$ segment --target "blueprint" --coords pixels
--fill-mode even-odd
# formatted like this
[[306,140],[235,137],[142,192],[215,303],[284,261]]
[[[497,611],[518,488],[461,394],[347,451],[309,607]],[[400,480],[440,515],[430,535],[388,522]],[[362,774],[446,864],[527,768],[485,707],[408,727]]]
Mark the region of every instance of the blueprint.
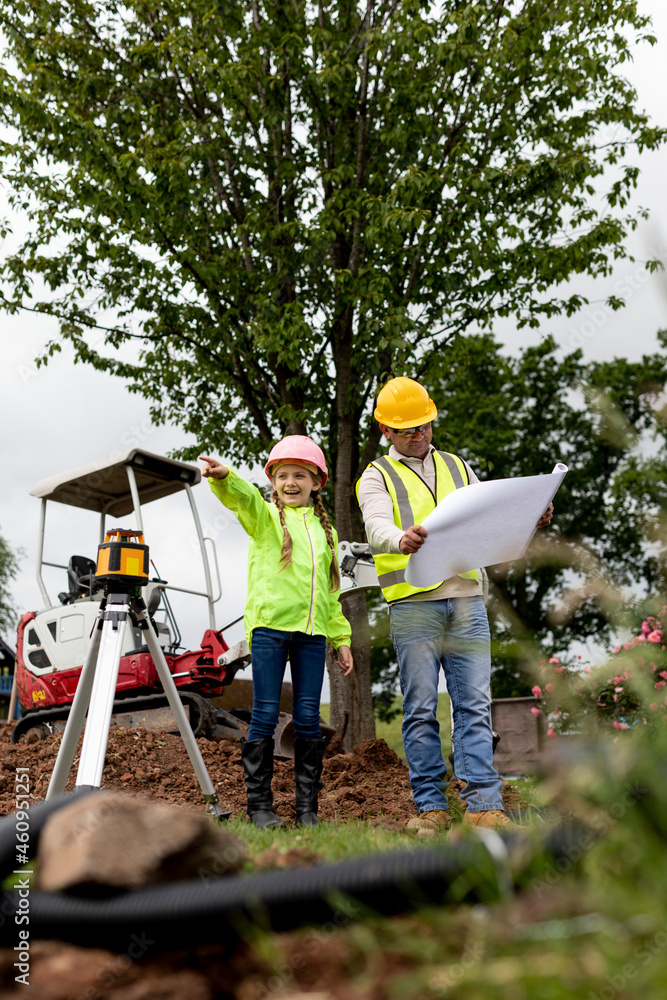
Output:
[[551,502],[568,470],[566,465],[558,462],[550,474],[488,481],[467,485],[448,494],[422,522],[429,535],[421,548],[409,558],[406,569],[406,581],[414,587],[431,587],[462,572],[507,562],[523,556],[536,530],[536,524]]

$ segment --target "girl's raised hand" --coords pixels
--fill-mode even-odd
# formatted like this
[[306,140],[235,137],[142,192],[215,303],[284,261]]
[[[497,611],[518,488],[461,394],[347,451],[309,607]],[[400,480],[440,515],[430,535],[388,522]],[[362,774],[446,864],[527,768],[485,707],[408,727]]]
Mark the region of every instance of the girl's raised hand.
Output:
[[204,466],[202,470],[202,476],[206,478],[211,477],[217,479],[223,479],[228,475],[229,469],[214,458],[204,456],[200,456],[199,460],[203,462]]
[[350,647],[346,646],[340,646],[337,651],[338,657],[337,661],[340,669],[344,676],[349,676],[354,668],[353,658]]

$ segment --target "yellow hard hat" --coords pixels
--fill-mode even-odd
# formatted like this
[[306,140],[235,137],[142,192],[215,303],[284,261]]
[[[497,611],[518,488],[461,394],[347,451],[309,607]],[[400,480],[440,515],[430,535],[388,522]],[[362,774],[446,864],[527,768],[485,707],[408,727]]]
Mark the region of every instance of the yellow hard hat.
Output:
[[437,408],[430,398],[426,389],[417,382],[407,377],[397,377],[386,383],[378,395],[374,416],[377,421],[392,428],[399,429],[414,427],[431,422],[437,415]]

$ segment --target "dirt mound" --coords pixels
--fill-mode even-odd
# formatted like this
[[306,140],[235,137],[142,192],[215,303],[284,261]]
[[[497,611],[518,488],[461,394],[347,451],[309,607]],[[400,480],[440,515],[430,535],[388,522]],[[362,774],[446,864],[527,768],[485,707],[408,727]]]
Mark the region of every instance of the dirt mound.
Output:
[[[368,740],[355,747],[353,754],[341,754],[325,759],[323,771],[323,790],[320,797],[320,815],[325,819],[360,818],[393,826],[406,821],[414,813],[406,765],[383,740]],[[184,744],[179,736],[142,730],[114,729],[109,734],[102,785],[109,788],[121,788],[194,809],[201,810],[201,793]],[[0,813],[4,815],[14,810],[14,776],[16,767],[27,768],[32,799],[39,800],[45,795],[61,742],[59,733],[33,743],[15,745],[10,742],[10,727],[0,727]],[[200,739],[198,743],[208,772],[223,808],[239,815],[245,812],[245,789],[239,743],[232,740],[217,742]],[[294,819],[294,782],[292,761],[275,760],[273,788],[277,813],[288,822]],[[79,756],[77,750],[68,787],[74,787]]]
[[[228,955],[223,945],[152,958],[142,955],[140,961],[101,950],[88,950],[49,941],[31,942],[30,991],[46,1000],[65,1000],[74,996],[102,997],[106,1000],[174,1000],[186,995],[194,1000],[264,1000],[273,990],[278,977],[260,954],[245,946]],[[407,766],[383,739],[360,742],[351,754],[335,754],[324,759],[320,817],[342,821],[353,818],[398,830],[416,811],[411,799]],[[109,734],[102,784],[106,788],[122,788],[201,812],[203,798],[181,737],[142,730],[114,729]],[[350,995],[344,943],[335,938],[312,937],[317,949],[304,957],[302,938],[286,936],[278,938],[286,969],[295,969],[280,984],[284,995],[297,995],[303,990],[320,990],[332,1000],[346,1000]],[[32,802],[44,798],[62,739],[60,733],[29,744],[11,744],[11,726],[0,725],[0,816],[15,810],[15,768],[27,768]],[[239,743],[235,741],[197,741],[222,807],[240,815],[245,812],[245,790]],[[274,797],[278,813],[289,823],[294,819],[293,761],[275,761]],[[313,853],[296,847],[288,852],[269,849],[256,859],[258,870],[287,867],[308,867],[323,860]],[[0,991],[9,998],[22,995],[23,987],[15,984],[14,951],[5,947],[0,950]],[[448,791],[452,812],[461,811],[461,782],[451,779]],[[520,796],[507,786],[504,793],[506,807],[511,807]],[[79,744],[68,786],[74,786],[79,757]],[[296,949],[297,964],[289,950]]]
[[[355,746],[352,754],[338,754],[324,759],[319,813],[322,818],[335,820],[360,819],[395,829],[417,813],[411,799],[407,766],[383,739],[365,741]],[[120,788],[199,811],[203,808],[201,792],[181,736],[143,730],[113,729],[109,734],[102,785],[109,788]],[[56,734],[32,743],[11,744],[11,726],[1,725],[0,730],[0,816],[15,809],[15,768],[28,768],[31,801],[44,799],[61,742],[61,734]],[[245,813],[245,789],[239,742],[232,740],[217,742],[200,739],[198,743],[209,775],[217,792],[222,809],[241,815]],[[273,785],[275,806],[279,815],[288,822],[294,821],[294,793],[293,760],[276,760]],[[460,794],[463,784],[453,778],[447,787],[453,812],[461,809]],[[519,795],[507,786],[504,793],[506,807],[511,807]],[[68,787],[74,788],[79,757],[77,749]]]

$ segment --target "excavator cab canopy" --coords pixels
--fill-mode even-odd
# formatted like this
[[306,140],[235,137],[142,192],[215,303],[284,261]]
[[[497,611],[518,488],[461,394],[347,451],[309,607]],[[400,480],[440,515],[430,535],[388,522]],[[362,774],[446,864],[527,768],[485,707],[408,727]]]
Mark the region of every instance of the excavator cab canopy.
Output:
[[32,496],[94,511],[114,517],[122,517],[134,511],[138,514],[135,500],[139,500],[139,505],[170,495],[200,482],[201,474],[198,467],[135,448],[126,452],[41,481],[29,492]]
[[[107,517],[119,518],[134,514],[134,527],[143,533],[142,505],[181,491],[186,491],[193,517],[203,563],[205,590],[199,591],[167,585],[172,589],[205,597],[208,602],[210,628],[215,628],[214,604],[220,597],[220,579],[214,547],[211,543],[217,575],[218,593],[214,597],[206,543],[191,488],[201,481],[201,472],[197,467],[184,462],[151,453],[140,448],[133,448],[125,452],[41,481],[29,493],[42,500],[42,507],[38,544],[37,581],[46,607],[54,607],[43,582],[42,569],[47,565],[67,571],[71,594],[75,593],[78,584],[85,588],[91,576],[90,559],[73,555],[68,566],[45,561],[43,557],[47,502],[51,501],[97,512],[100,516],[99,541],[104,542]],[[85,560],[86,565],[79,566],[78,561]]]

